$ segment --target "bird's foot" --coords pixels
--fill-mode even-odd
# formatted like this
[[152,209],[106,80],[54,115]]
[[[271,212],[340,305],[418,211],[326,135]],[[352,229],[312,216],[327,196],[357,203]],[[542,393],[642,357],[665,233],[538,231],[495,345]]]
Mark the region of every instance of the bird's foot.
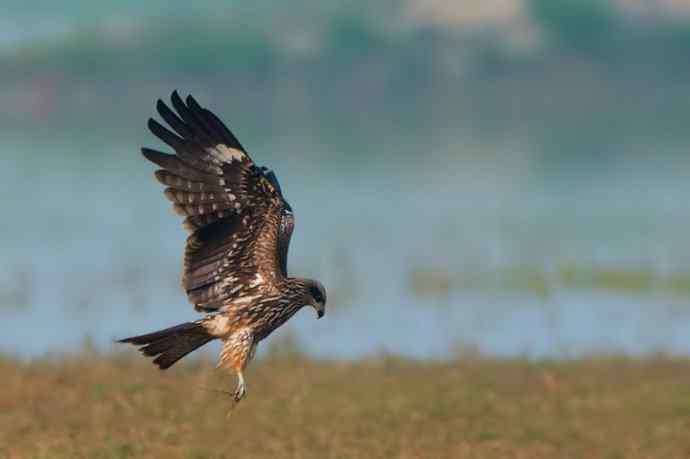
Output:
[[234,400],[236,403],[240,401],[246,394],[245,384],[239,384],[238,385],[234,393],[233,392]]
[[236,389],[233,393],[227,393],[233,397],[232,405],[231,405],[230,409],[227,414],[227,417],[230,417],[234,409],[245,395],[246,393],[246,389],[245,391],[244,385],[238,385]]
[[231,394],[233,398],[233,404],[232,408],[233,408],[245,397],[246,393],[245,385],[241,383],[239,383],[235,391]]

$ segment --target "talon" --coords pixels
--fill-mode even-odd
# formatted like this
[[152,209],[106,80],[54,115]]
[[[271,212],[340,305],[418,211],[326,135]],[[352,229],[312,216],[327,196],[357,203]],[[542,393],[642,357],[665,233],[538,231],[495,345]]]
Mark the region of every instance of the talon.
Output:
[[245,396],[246,392],[244,384],[239,384],[237,388],[233,394],[235,403],[237,403]]
[[238,387],[233,394],[229,394],[233,396],[231,410],[227,413],[229,417],[232,412],[232,411],[238,404],[244,396],[246,392],[244,388],[245,387]]
[[238,383],[235,392],[233,393],[235,405],[236,404],[246,395],[246,390],[243,375],[241,371],[238,371]]

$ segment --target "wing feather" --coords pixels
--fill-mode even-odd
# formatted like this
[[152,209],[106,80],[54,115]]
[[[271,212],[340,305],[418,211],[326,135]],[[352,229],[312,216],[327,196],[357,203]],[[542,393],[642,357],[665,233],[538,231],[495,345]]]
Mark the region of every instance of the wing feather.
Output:
[[237,149],[246,153],[245,149],[234,135],[224,124],[221,120],[217,118],[215,114],[210,111],[206,109],[203,109],[203,112],[207,119],[208,119],[209,125],[214,126],[215,130],[220,134],[220,136],[230,148]]
[[216,174],[205,173],[199,170],[182,161],[179,156],[162,153],[148,148],[142,148],[142,153],[147,159],[174,174],[194,181],[207,183],[207,184],[223,186],[225,181]]
[[282,213],[278,241],[278,253],[281,271],[284,277],[288,277],[287,268],[287,262],[290,239],[294,228],[294,217],[291,210],[284,209]]
[[222,183],[219,179],[216,183],[209,183],[190,179],[177,175],[166,170],[159,170],[154,173],[157,180],[164,185],[174,189],[191,192],[209,192],[224,193],[225,189],[221,184]]
[[178,135],[182,138],[189,138],[193,137],[193,133],[181,119],[160,99],[157,102],[156,108],[158,112],[166,123],[176,131]]
[[[148,120],[148,126],[152,133],[175,150],[178,157],[188,165],[201,171],[218,175],[222,174],[220,167],[221,163],[209,157],[204,152],[203,147],[197,142],[193,136],[183,139],[167,129],[152,118]],[[166,104],[161,103],[163,107]],[[169,112],[170,109],[166,107]]]
[[287,253],[294,222],[289,204],[284,199],[274,172],[256,166],[235,136],[216,115],[204,108],[190,95],[184,101],[175,90],[171,96],[172,109],[160,99],[156,105],[157,111],[170,129],[151,118],[148,123],[150,131],[174,150],[174,155],[147,148],[141,150],[145,157],[162,168],[155,173],[157,180],[166,186],[164,193],[176,212],[186,217],[183,224],[190,232],[185,249],[182,283],[190,301],[199,310],[212,311],[243,296],[248,285],[256,286],[259,281],[269,283],[287,275]]

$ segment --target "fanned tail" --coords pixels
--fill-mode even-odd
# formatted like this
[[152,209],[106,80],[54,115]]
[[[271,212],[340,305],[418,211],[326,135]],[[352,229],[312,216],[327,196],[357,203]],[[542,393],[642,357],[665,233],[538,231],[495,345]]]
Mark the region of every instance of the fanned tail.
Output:
[[212,340],[216,337],[210,335],[200,322],[188,322],[168,328],[150,333],[118,340],[121,343],[129,343],[139,347],[139,349],[144,355],[155,358],[152,362],[161,369],[167,369],[183,357]]

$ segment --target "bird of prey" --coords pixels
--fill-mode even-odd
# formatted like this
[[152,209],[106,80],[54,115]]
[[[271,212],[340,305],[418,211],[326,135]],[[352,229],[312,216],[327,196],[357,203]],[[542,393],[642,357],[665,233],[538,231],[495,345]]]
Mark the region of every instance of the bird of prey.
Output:
[[156,110],[172,130],[165,127],[152,118],[148,122],[149,130],[176,152],[172,155],[146,148],[142,149],[143,156],[162,168],[154,174],[166,188],[164,194],[171,201],[176,212],[185,217],[184,226],[189,232],[184,253],[182,285],[195,310],[207,314],[202,319],[118,341],[136,345],[145,356],[154,357],[153,363],[166,370],[184,356],[214,339],[221,339],[223,346],[218,366],[236,371],[238,383],[233,395],[238,403],[246,393],[243,371],[251,360],[259,343],[304,306],[314,306],[319,319],[325,314],[326,293],[321,283],[315,280],[289,277],[287,271],[288,248],[294,225],[293,211],[283,195],[275,174],[266,168],[257,166],[230,130],[210,111],[200,106],[191,95],[184,102],[175,90],[171,95],[172,109],[159,99]]

